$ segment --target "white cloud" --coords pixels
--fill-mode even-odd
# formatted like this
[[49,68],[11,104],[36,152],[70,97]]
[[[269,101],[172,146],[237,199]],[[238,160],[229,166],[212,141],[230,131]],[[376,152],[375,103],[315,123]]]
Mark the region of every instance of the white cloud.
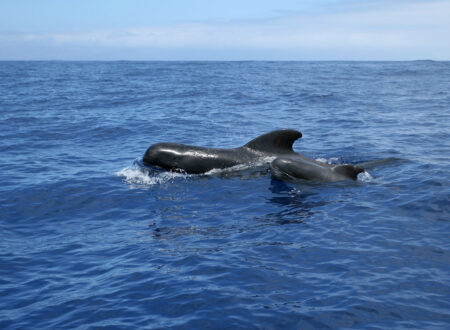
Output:
[[337,53],[350,58],[355,55],[366,59],[396,59],[400,56],[406,59],[421,58],[450,59],[450,44],[449,40],[450,30],[450,1],[428,2],[430,1],[379,7],[329,13],[306,14],[292,13],[283,17],[265,20],[218,22],[197,22],[166,26],[154,26],[116,30],[104,30],[56,33],[38,33],[4,34],[0,37],[0,41],[30,42],[49,45],[53,47],[78,46],[99,48],[103,47],[142,49],[156,48],[161,49],[207,49],[212,50],[241,49],[244,53],[249,50],[266,50],[283,52],[288,51],[294,58],[296,53],[299,59],[303,59],[301,53],[306,50],[309,55],[317,51],[317,59],[335,59]]

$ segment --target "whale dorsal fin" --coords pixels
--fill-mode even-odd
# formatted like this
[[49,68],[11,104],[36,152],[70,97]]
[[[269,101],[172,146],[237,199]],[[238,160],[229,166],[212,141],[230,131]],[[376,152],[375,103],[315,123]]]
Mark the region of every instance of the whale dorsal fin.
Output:
[[293,143],[298,139],[302,137],[301,132],[291,129],[283,129],[270,132],[262,135],[252,140],[243,146],[255,150],[268,152],[275,153],[280,153],[293,152]]

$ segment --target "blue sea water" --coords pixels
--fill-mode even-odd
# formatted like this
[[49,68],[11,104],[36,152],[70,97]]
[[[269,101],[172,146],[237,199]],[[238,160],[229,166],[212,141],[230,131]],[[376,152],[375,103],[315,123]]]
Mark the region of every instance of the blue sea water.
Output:
[[[442,329],[450,327],[450,70],[450,62],[417,61],[413,62],[0,62],[0,329],[177,328],[293,328]],[[297,153],[334,163],[354,163],[396,156],[399,160],[371,169],[356,182],[290,184],[272,180],[266,163],[261,163],[257,172],[249,168],[219,171],[199,176],[150,169],[142,165],[142,155],[152,143],[168,141],[214,147],[238,147],[259,135],[278,128],[300,129],[304,136],[293,145]]]

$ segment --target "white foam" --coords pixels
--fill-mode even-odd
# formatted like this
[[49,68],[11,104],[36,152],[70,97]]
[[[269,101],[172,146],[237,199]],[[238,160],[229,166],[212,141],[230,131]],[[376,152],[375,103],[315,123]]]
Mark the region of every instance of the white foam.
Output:
[[370,174],[369,172],[365,171],[363,172],[362,172],[357,175],[357,179],[360,181],[365,182],[369,182],[373,180],[373,178]]
[[125,181],[130,184],[143,185],[149,186],[158,184],[162,184],[173,181],[176,178],[186,178],[187,176],[186,174],[174,172],[162,172],[152,175],[147,171],[137,168],[130,167],[126,167],[114,174],[120,177],[124,177]]

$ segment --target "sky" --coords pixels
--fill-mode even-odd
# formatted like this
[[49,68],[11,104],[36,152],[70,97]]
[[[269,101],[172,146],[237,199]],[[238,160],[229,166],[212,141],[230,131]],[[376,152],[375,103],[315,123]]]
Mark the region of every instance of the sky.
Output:
[[233,0],[0,0],[0,60],[426,60],[450,60],[450,0]]

